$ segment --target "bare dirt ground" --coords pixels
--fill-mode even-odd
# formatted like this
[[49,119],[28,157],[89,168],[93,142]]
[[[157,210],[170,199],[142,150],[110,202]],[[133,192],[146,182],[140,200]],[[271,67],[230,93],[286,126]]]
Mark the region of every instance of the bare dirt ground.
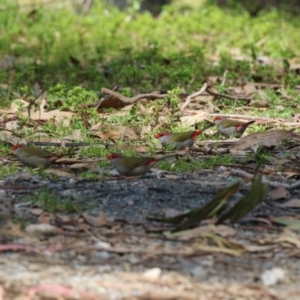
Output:
[[[175,173],[160,174],[160,179],[152,173],[143,178],[133,179],[111,178],[100,182],[73,178],[47,179],[23,173],[5,178],[1,183],[2,198],[1,202],[0,269],[0,299],[187,299],[219,300],[224,299],[273,299],[300,299],[300,270],[299,266],[300,244],[299,232],[285,228],[274,221],[275,216],[295,217],[300,208],[289,208],[264,202],[238,224],[234,225],[226,224],[215,227],[206,222],[195,228],[176,235],[160,229],[165,225],[148,221],[147,216],[176,215],[207,203],[218,191],[234,178],[229,168],[223,169],[216,168],[192,173],[179,174]],[[38,190],[43,185],[63,199],[67,197],[94,206],[82,213],[49,213],[27,201],[25,196]],[[249,184],[245,183],[238,193],[231,198],[233,202],[247,191]],[[299,199],[299,189],[293,189],[285,199]],[[22,229],[17,221],[18,218],[26,221]],[[285,179],[285,183],[293,183],[295,179]]]

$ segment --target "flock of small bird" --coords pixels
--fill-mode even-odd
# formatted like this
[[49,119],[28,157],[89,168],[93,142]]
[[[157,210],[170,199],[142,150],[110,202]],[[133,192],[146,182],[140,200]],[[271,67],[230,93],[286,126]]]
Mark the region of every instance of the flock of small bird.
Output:
[[[175,155],[171,155],[159,158],[151,157],[125,157],[119,154],[114,153],[106,157],[112,162],[112,163],[120,175],[125,176],[141,176],[148,172],[153,165],[158,162],[174,156]],[[35,168],[41,168],[39,167],[47,168],[59,158],[63,156],[46,151],[38,147],[34,147],[22,144],[17,144],[12,147],[12,151],[24,165]],[[190,148],[194,145],[196,138],[204,131],[213,125],[209,125],[201,130],[175,133],[165,132],[159,133],[155,136],[161,143],[163,147],[172,147],[179,150]],[[214,122],[220,134],[226,137],[241,137],[244,132],[249,125],[256,121],[252,121],[244,123],[218,116],[214,118]]]

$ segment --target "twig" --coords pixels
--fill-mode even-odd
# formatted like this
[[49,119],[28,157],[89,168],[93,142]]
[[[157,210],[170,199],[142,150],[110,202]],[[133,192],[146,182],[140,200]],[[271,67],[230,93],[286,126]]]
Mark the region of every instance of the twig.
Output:
[[[263,121],[271,123],[273,123],[277,121],[273,119],[275,118],[262,117],[250,116],[245,115],[227,114],[223,114],[221,115],[227,118],[237,119],[252,120],[259,121]],[[213,114],[208,114],[209,117],[213,117],[218,116],[221,114],[211,113]]]
[[32,100],[29,101],[28,109],[27,107],[29,119],[31,119],[31,115],[30,112],[31,108],[34,104],[37,99],[45,92],[46,92],[46,90],[42,90],[41,93],[37,94],[39,95],[37,96]]
[[211,95],[218,97],[220,97],[232,100],[239,100],[250,101],[252,100],[254,96],[252,95],[253,96],[244,97],[236,96],[232,96],[225,94],[223,94],[212,91],[208,88],[206,88],[206,92]]
[[[152,93],[140,94],[136,96],[131,98],[124,96],[119,93],[106,88],[102,88],[101,90],[103,94],[104,93],[107,94],[115,98],[116,98],[125,104],[132,104],[142,99],[162,99],[167,97],[169,95],[165,94],[154,94]],[[102,103],[108,99],[105,99],[107,98],[103,99],[99,102],[98,107],[101,106]]]
[[[281,88],[284,86],[281,84],[277,84],[261,83],[255,83],[254,81],[254,85],[257,87],[266,88]],[[293,88],[295,89],[300,89],[300,85],[298,85]]]
[[[61,146],[61,142],[48,142],[30,141],[30,145],[31,144],[38,146],[56,146],[60,147]],[[91,143],[81,142],[65,142],[64,145],[66,147],[75,147],[86,146],[90,146],[92,145]],[[103,142],[95,142],[97,143],[92,143],[98,145],[100,144],[105,145]]]
[[[272,181],[268,180],[263,178],[262,181],[265,184],[267,184],[272,187],[276,187],[281,186],[289,190],[292,190],[300,187],[300,181],[298,181],[292,184],[288,184]],[[231,172],[232,175],[237,175],[247,179],[253,179],[253,175],[244,171],[235,169],[232,169]]]
[[[284,122],[284,119],[279,118],[279,119],[270,118],[266,117],[260,117],[243,115],[229,114],[223,114],[222,116],[229,118],[235,119],[254,120],[259,122],[272,123],[278,123],[287,126],[293,126],[300,127],[300,122]],[[218,116],[221,114],[211,113],[213,114],[208,114],[209,117],[213,117]]]
[[196,92],[192,94],[187,97],[185,103],[181,106],[181,110],[184,110],[190,103],[192,99],[200,95],[205,91],[206,91],[207,87],[207,83],[205,82],[199,91]]

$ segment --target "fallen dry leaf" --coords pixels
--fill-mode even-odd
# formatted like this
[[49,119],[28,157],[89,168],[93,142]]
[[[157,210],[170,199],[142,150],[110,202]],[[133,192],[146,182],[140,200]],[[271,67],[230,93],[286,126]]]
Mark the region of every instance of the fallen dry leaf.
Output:
[[30,213],[37,216],[41,215],[43,213],[43,209],[37,208],[33,208],[35,209],[30,209]]
[[[97,126],[97,131],[93,131],[93,135],[100,137],[101,139],[105,141],[110,139],[115,140],[122,138],[120,137],[125,137],[131,140],[134,140],[138,138],[138,136],[134,129],[125,127],[123,126],[113,126],[100,125],[102,126]],[[95,128],[95,127],[96,126],[92,127]]]
[[251,245],[244,245],[245,249],[249,252],[263,252],[271,250],[276,246],[272,245],[253,245],[249,244]]
[[270,107],[270,105],[267,101],[261,100],[251,100],[250,104],[248,105],[250,106],[259,108],[263,108]]
[[235,153],[243,150],[253,146],[265,145],[270,144],[271,140],[275,141],[293,139],[300,141],[300,135],[295,133],[291,130],[292,131],[278,130],[271,130],[273,131],[268,131],[260,133],[255,133],[244,137],[239,140],[230,150],[231,153]]
[[207,116],[207,112],[203,111],[201,113],[197,112],[197,114],[193,115],[183,116],[180,118],[181,122],[181,123],[185,124],[192,125],[199,122],[203,122],[204,121],[206,116]]
[[[71,122],[71,120],[74,114],[73,112],[63,111],[57,110],[53,110],[51,111],[44,112],[42,113],[38,111],[32,112],[31,113],[30,118],[33,120],[48,120],[53,119],[56,125],[58,125],[62,124],[65,126],[69,126]],[[24,117],[28,117],[28,115],[27,111],[22,113],[22,114]]]
[[70,169],[51,169],[53,168],[45,170],[45,173],[48,174],[52,174],[56,175],[60,177],[67,177],[74,176],[74,171],[69,168]]
[[54,226],[50,224],[29,224],[25,229],[26,232],[31,234],[34,235],[42,235],[53,234],[57,232],[57,228]]
[[288,178],[295,176],[299,176],[300,174],[300,169],[292,168],[285,168],[280,171],[285,174],[287,177]]
[[11,121],[5,123],[5,128],[9,130],[13,130],[18,129],[19,125],[19,121],[18,120],[15,120]]
[[201,237],[205,236],[210,233],[211,234],[217,234],[224,237],[232,236],[236,234],[236,230],[228,226],[224,225],[221,225],[217,226],[203,226],[197,227],[193,229],[183,231],[171,234],[171,237],[178,237],[179,240],[189,240],[193,238]]
[[289,207],[298,208],[300,207],[300,199],[293,199],[289,201],[280,205],[283,207],[287,207],[285,208]]
[[298,248],[300,248],[300,241],[298,237],[284,235],[274,240],[275,243],[284,243],[291,244],[297,247]]
[[66,136],[63,137],[63,140],[67,140],[80,142],[84,141],[84,137],[85,138],[83,134],[81,129],[77,129],[72,131],[72,135]]
[[278,187],[271,191],[270,194],[271,199],[274,201],[281,199],[285,199],[289,194],[289,191],[284,188],[283,186],[278,186]]
[[26,235],[26,234],[23,229],[22,231],[21,224],[19,223],[13,223],[10,219],[6,220],[6,226],[1,226],[0,231],[1,235],[6,236],[15,236],[24,238]]
[[6,142],[12,145],[19,144],[27,144],[26,140],[19,137],[14,136],[11,131],[1,130],[0,133],[0,141],[5,142]]
[[87,214],[83,214],[81,215],[86,224],[87,223],[92,226],[99,227],[106,225],[107,223],[112,221],[112,218],[106,218],[108,217],[104,214],[100,214],[99,216],[95,217],[91,216]]

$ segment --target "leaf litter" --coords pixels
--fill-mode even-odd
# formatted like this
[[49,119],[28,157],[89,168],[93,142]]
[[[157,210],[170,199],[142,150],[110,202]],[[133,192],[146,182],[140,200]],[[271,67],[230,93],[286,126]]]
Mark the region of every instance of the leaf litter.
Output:
[[[4,256],[14,252],[15,262],[2,260],[3,268],[0,272],[0,282],[5,282],[5,295],[16,293],[30,297],[47,295],[90,299],[102,297],[110,300],[112,294],[117,298],[132,299],[134,293],[140,292],[134,299],[171,299],[175,297],[185,299],[200,299],[205,290],[205,299],[221,299],[226,296],[255,299],[282,299],[279,292],[261,285],[253,288],[254,282],[272,265],[287,270],[284,281],[292,281],[296,275],[295,265],[289,258],[298,246],[298,219],[287,221],[298,206],[296,200],[299,195],[297,189],[288,189],[287,185],[297,186],[293,178],[284,178],[276,168],[268,175],[282,184],[281,188],[290,190],[285,195],[287,202],[284,210],[268,206],[263,200],[266,194],[265,184],[272,186],[272,181],[253,176],[246,178],[241,188],[242,173],[233,172],[233,168],[227,167],[227,171],[214,168],[210,168],[210,174],[200,171],[189,174],[166,174],[160,179],[145,178],[127,181],[121,178],[104,179],[103,184],[88,185],[81,178],[73,185],[60,177],[57,184],[43,178],[43,184],[58,192],[62,201],[67,194],[77,201],[81,198],[86,200],[85,204],[93,206],[83,214],[50,213],[40,207],[40,203],[30,204],[24,202],[23,194],[38,187],[33,178],[13,180],[7,179],[3,190],[12,204],[11,208],[1,202],[2,210],[12,210],[30,222],[23,231],[21,224],[1,219],[4,224],[0,248]],[[297,144],[300,137],[291,131],[281,130],[249,135],[239,140],[218,140],[218,148],[224,147],[224,152],[242,151],[249,147],[266,146],[266,141],[289,140]],[[124,126],[103,130],[103,124],[97,124],[90,130],[102,140],[115,140],[125,135],[129,142],[150,131],[142,128],[138,131]],[[185,211],[183,221],[175,233],[146,221],[147,217],[153,213],[161,217],[170,206],[180,212]],[[181,122],[190,125],[210,119],[213,114],[200,112],[190,109],[203,95],[198,95],[185,106]],[[54,172],[58,177],[70,175],[74,177],[73,172],[65,170],[65,164],[71,164],[71,168],[79,171],[90,169],[93,162],[62,158]],[[210,194],[217,195],[228,183],[228,176],[239,177],[237,188],[229,188],[225,196],[214,203]],[[277,238],[276,232],[280,223],[296,231],[296,237]],[[50,120],[57,111],[47,114],[41,111],[30,111],[31,122]],[[242,99],[250,95],[230,96],[211,92],[209,102],[219,97]],[[14,286],[16,268],[19,275],[19,283],[27,287],[26,292],[16,290]],[[156,278],[141,276],[154,268],[158,268],[160,276]],[[83,278],[73,267],[80,262],[87,275]],[[55,120],[57,125],[63,118],[69,125],[74,111]],[[247,187],[247,179],[259,178],[254,189]],[[284,259],[270,258],[279,248]],[[191,155],[196,160],[208,157],[191,151]],[[282,146],[277,143],[272,151],[282,151]],[[31,252],[37,253],[36,259],[27,256]],[[186,260],[192,261],[192,266],[185,268]],[[139,95],[132,99],[136,102],[144,98]],[[39,209],[39,214],[28,213],[33,209]],[[66,260],[70,262],[69,266],[60,267]],[[217,141],[204,141],[200,144],[211,144]],[[237,224],[233,228],[225,219]],[[166,198],[159,190],[170,194]],[[201,214],[194,214],[194,210],[200,210]],[[218,221],[226,224],[212,225]],[[255,261],[253,269],[248,267]],[[38,275],[44,273],[45,280]],[[58,141],[50,138],[49,143]],[[193,277],[202,279],[194,282]],[[190,221],[186,216],[194,216]],[[64,274],[59,279],[57,273]],[[28,113],[25,106],[24,116]],[[227,200],[232,193],[233,199]],[[246,152],[240,152],[241,158]],[[202,273],[211,275],[202,277]],[[23,186],[23,191],[16,189]],[[81,287],[77,286],[79,278]],[[10,112],[13,117],[16,112]]]

